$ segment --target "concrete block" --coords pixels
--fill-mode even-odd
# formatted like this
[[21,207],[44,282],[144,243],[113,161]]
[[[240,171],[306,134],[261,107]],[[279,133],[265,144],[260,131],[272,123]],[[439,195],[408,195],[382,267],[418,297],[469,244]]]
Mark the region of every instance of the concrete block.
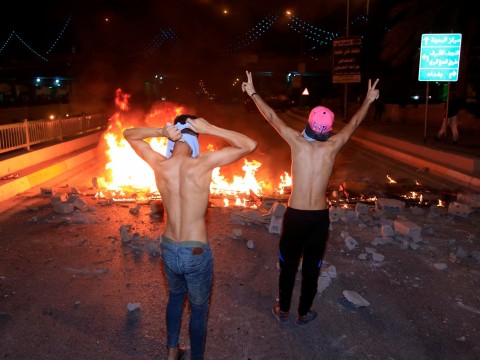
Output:
[[471,212],[471,208],[469,205],[456,202],[451,202],[448,207],[448,213],[452,215],[463,217],[468,217],[468,216]]
[[381,232],[382,237],[389,237],[394,236],[394,230],[391,226],[387,224],[383,224],[380,229],[380,234]]
[[378,199],[375,204],[375,208],[377,211],[381,211],[392,214],[402,214],[405,208],[405,202],[396,199],[382,198],[378,198]]
[[271,214],[276,217],[279,218],[283,218],[283,216],[286,210],[286,207],[282,204],[278,202],[275,202],[272,206],[271,210]]
[[413,222],[409,220],[403,219],[399,219],[394,221],[394,230],[399,233],[405,236],[408,236],[412,238],[416,238],[421,237],[421,227]]
[[368,214],[369,210],[369,208],[367,204],[359,202],[357,202],[355,207],[355,211],[357,214],[361,214],[363,215]]
[[54,203],[54,211],[59,214],[68,214],[73,212],[74,210],[74,204],[71,202],[67,202],[62,201]]
[[56,192],[54,195],[50,197],[50,203],[53,204],[59,201],[66,202],[68,201],[71,202],[73,201],[69,201],[69,197],[64,193]]
[[50,202],[53,206],[55,203],[62,202],[62,197],[59,195],[54,195],[50,197]]
[[74,208],[80,209],[80,210],[84,209],[87,205],[84,200],[77,196],[73,197],[75,198],[73,202],[74,206]]
[[329,275],[323,272],[322,272],[319,277],[317,281],[317,293],[320,294],[327,288],[329,287],[332,281]]
[[276,216],[272,215],[268,229],[269,234],[270,233],[273,233],[280,234],[282,229],[282,227],[283,217],[277,218]]
[[457,202],[462,204],[466,204],[472,207],[480,207],[480,193],[477,193],[472,191],[466,190],[465,190],[458,192],[456,200]]

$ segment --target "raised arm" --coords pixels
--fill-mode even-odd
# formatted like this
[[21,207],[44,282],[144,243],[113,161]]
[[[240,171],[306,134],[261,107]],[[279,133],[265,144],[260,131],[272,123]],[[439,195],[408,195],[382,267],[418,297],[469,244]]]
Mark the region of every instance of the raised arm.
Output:
[[256,141],[238,132],[222,128],[211,124],[203,118],[198,118],[196,119],[188,119],[187,122],[191,124],[191,129],[200,134],[207,134],[221,138],[228,142],[231,146],[227,146],[217,151],[203,153],[200,156],[205,159],[209,167],[213,168],[230,164],[254,151],[257,145]]
[[339,133],[331,137],[329,140],[335,142],[335,148],[338,150],[345,144],[355,131],[360,125],[365,118],[368,112],[370,106],[375,100],[379,98],[379,91],[376,87],[380,79],[376,79],[376,80],[372,86],[371,79],[368,79],[368,88],[366,96],[362,104],[350,120],[343,128]]
[[297,131],[287,126],[283,120],[279,118],[275,111],[267,104],[255,90],[253,83],[252,78],[251,72],[246,71],[247,78],[247,82],[242,82],[242,91],[247,93],[247,95],[251,97],[260,112],[264,117],[284,139],[289,143],[292,138],[299,135]]
[[181,138],[181,132],[175,125],[170,125],[162,128],[144,127],[137,127],[126,129],[123,132],[124,137],[139,157],[146,161],[151,166],[157,161],[166,159],[166,157],[152,149],[149,143],[144,139],[156,137],[167,137],[174,142]]

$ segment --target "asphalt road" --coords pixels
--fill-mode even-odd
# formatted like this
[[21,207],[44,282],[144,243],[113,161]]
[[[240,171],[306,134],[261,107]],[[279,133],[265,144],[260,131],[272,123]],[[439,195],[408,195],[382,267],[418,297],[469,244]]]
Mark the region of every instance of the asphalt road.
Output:
[[[276,258],[278,234],[269,232],[263,216],[275,200],[284,204],[283,197],[263,197],[261,210],[248,210],[238,207],[222,208],[215,197],[206,215],[215,261],[215,274],[209,318],[206,359],[270,359],[274,360],[321,359],[477,359],[479,351],[480,281],[479,212],[477,207],[466,217],[448,215],[446,208],[431,207],[440,198],[451,201],[454,195],[442,180],[356,147],[346,146],[338,156],[329,191],[332,204],[349,207],[344,214],[333,221],[323,271],[322,288],[313,306],[319,313],[318,319],[302,330],[291,324],[282,327],[271,317],[270,310],[275,300],[278,275]],[[0,205],[0,358],[10,359],[164,359],[166,290],[158,250],[159,237],[164,225],[164,218],[153,216],[147,203],[141,203],[136,214],[133,202],[114,203],[94,196],[98,190],[92,187],[92,178],[102,174],[105,164],[93,160],[81,168],[49,181],[43,185],[66,195],[77,189],[86,206],[64,216],[55,212],[49,198],[42,198],[38,186]],[[289,150],[259,115],[219,109],[217,113],[208,113],[203,117],[214,123],[218,121],[233,129],[241,129],[259,140],[259,148],[247,158],[263,162],[256,178],[276,179],[289,169]],[[354,210],[360,196],[399,199],[413,190],[423,193],[423,202],[405,198],[406,207],[401,214],[378,213],[374,204],[367,202],[368,213],[358,217]],[[382,226],[393,223],[398,214],[421,227],[421,240],[417,242],[398,234],[387,239],[381,233]],[[368,306],[358,307],[344,297],[344,290],[354,291],[368,301]],[[188,346],[187,310],[180,340]],[[298,303],[298,278],[291,312]],[[128,241],[121,233],[123,226],[128,226]]]

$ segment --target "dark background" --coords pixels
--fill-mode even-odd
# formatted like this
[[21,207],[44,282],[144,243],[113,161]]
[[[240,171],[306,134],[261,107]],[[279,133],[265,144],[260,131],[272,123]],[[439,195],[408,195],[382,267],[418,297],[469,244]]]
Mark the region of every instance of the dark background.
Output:
[[[466,1],[441,0],[437,1],[412,1],[350,0],[332,2],[307,0],[291,2],[285,1],[236,1],[182,0],[177,1],[84,1],[80,2],[48,1],[26,5],[22,3],[4,3],[0,16],[0,80],[30,83],[35,76],[75,81],[77,89],[76,93],[83,101],[94,97],[110,103],[116,88],[134,94],[132,101],[148,103],[165,95],[171,99],[177,96],[188,101],[188,97],[202,95],[225,101],[232,101],[239,89],[238,79],[243,80],[247,69],[268,77],[264,84],[258,79],[258,85],[272,92],[291,92],[286,83],[286,74],[305,66],[304,84],[312,88],[318,98],[343,96],[343,85],[331,82],[332,38],[346,35],[362,37],[362,84],[352,84],[348,95],[353,101],[362,93],[367,79],[381,77],[383,98],[388,103],[408,103],[412,94],[425,94],[425,83],[418,82],[418,61],[421,33],[462,33],[462,53],[459,79],[452,87],[465,102],[477,104],[479,68],[479,38],[476,13]],[[445,85],[433,83],[430,90],[436,101],[444,101]]]

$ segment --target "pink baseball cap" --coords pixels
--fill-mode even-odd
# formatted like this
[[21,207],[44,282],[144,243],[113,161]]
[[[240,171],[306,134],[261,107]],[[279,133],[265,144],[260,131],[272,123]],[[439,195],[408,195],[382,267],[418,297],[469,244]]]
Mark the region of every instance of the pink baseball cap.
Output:
[[334,113],[329,109],[323,106],[317,106],[311,110],[309,116],[308,123],[311,129],[316,133],[324,134],[330,132],[332,128],[334,121]]

